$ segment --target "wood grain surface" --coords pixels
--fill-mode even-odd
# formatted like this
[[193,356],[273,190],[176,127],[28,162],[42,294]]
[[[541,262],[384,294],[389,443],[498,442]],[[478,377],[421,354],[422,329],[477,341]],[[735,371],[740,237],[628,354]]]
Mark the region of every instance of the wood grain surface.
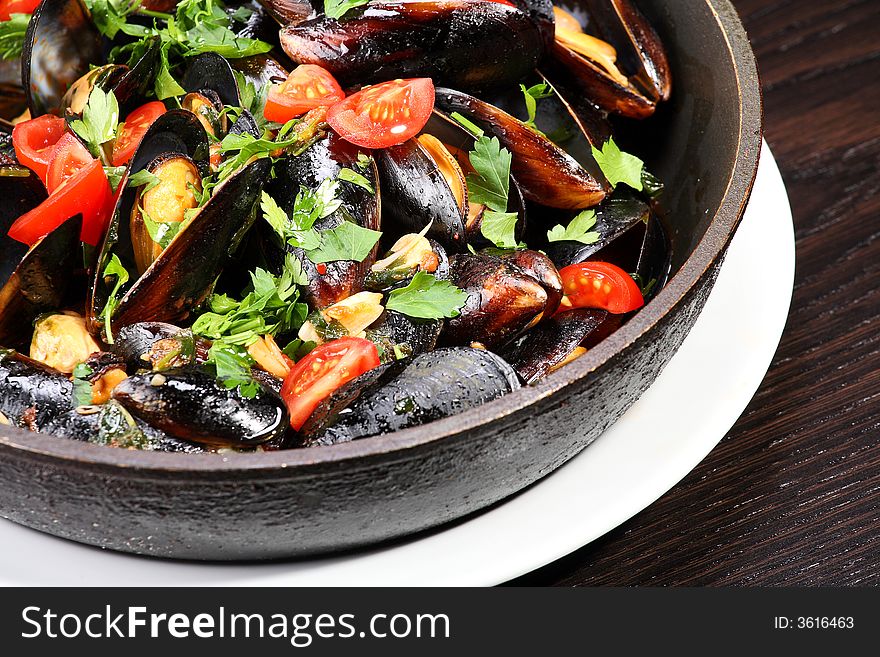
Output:
[[797,238],[796,284],[787,328],[769,373],[747,410],[717,448],[685,479],[649,508],[596,542],[513,583],[536,585],[880,585],[880,218],[880,0],[733,0],[749,33],[761,71],[765,97],[766,134],[789,190]]

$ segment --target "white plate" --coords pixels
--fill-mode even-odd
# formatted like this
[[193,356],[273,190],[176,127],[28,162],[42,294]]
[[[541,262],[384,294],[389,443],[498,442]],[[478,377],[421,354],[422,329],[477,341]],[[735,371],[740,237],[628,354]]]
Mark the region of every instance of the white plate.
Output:
[[794,235],[788,199],[776,163],[765,144],[751,202],[704,310],[690,334],[656,382],[615,425],[579,456],[531,488],[489,511],[444,530],[392,546],[334,558],[264,564],[204,564],[155,560],[100,550],[56,538],[0,520],[0,585],[285,585],[488,585],[503,582],[558,559],[613,529],[655,501],[679,481],[713,449],[744,410],[766,373],[786,323],[794,276]]

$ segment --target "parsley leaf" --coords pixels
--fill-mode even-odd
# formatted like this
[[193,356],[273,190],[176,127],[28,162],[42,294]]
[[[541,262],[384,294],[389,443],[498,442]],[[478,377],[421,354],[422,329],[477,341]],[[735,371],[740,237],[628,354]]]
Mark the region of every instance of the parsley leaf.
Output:
[[523,94],[527,112],[527,118],[523,123],[527,126],[536,131],[540,132],[535,123],[537,107],[537,101],[551,97],[554,93],[547,83],[540,83],[528,88],[523,84],[520,84],[520,88]]
[[207,52],[213,52],[228,58],[240,58],[264,53],[271,50],[271,44],[259,40],[241,37],[237,37],[230,27],[232,19],[226,12],[224,4],[218,0],[182,0],[177,6],[175,17],[167,21],[167,35],[174,40],[184,56],[192,56]]
[[338,180],[354,184],[366,190],[371,194],[375,195],[375,190],[367,178],[351,169],[347,168],[342,168],[337,175]]
[[183,95],[186,93],[180,84],[175,80],[170,71],[171,67],[169,61],[169,50],[171,46],[170,42],[164,41],[161,46],[160,51],[159,64],[154,83],[154,91],[158,100],[164,100]]
[[498,248],[505,249],[509,249],[524,248],[525,245],[517,242],[515,235],[515,230],[518,219],[518,213],[498,212],[490,210],[485,210],[483,214],[480,229],[483,236],[495,244]]
[[389,295],[386,308],[412,317],[426,319],[435,319],[456,317],[468,299],[468,294],[448,281],[438,279],[433,275],[419,270],[406,287],[393,290]]
[[109,344],[114,344],[111,327],[111,319],[120,301],[117,297],[122,287],[129,279],[129,274],[115,254],[111,254],[111,259],[105,268],[102,275],[104,279],[114,276],[116,277],[116,282],[98,318],[104,320],[105,326],[106,342]]
[[152,241],[160,245],[163,250],[166,249],[174,238],[189,221],[155,222],[143,208],[139,208],[147,231]]
[[308,258],[316,264],[337,261],[352,261],[361,262],[367,257],[381,237],[381,232],[361,227],[351,221],[342,221],[340,225],[328,230],[321,232],[321,245],[316,249],[306,251]]
[[139,9],[142,0],[85,0],[93,21],[100,32],[112,40],[119,31],[130,32],[127,28],[127,17]]
[[143,192],[149,191],[160,183],[160,178],[145,168],[141,170],[129,176],[127,184],[128,187],[137,187],[144,186]]
[[223,180],[254,158],[260,158],[269,157],[271,153],[280,150],[295,147],[294,153],[301,148],[306,148],[311,142],[304,142],[297,133],[289,139],[284,139],[284,135],[290,131],[289,125],[293,125],[297,120],[293,120],[284,126],[278,133],[276,139],[258,138],[249,133],[236,134],[228,133],[220,143],[220,151],[225,157],[218,172],[218,180]]
[[643,190],[642,173],[644,162],[633,155],[621,151],[611,138],[600,150],[592,145],[592,153],[604,176],[614,188],[620,183],[626,184],[638,191]]
[[121,166],[114,167],[112,166],[104,166],[103,169],[113,192],[117,190],[120,183],[125,174],[126,166]]
[[74,407],[80,406],[91,405],[93,396],[91,384],[89,379],[94,373],[93,369],[85,363],[81,363],[76,365],[72,372],[73,378],[73,395]]
[[96,85],[91,91],[84,109],[82,118],[71,122],[70,127],[79,137],[83,139],[94,157],[105,159],[102,146],[115,138],[119,119],[119,107],[113,91],[105,92]]
[[0,57],[4,60],[12,60],[21,57],[26,31],[32,14],[13,13],[7,21],[0,22]]
[[370,0],[324,0],[324,8],[326,16],[330,18],[339,19],[350,10],[367,4]]
[[238,388],[241,397],[250,398],[255,397],[259,391],[259,385],[252,377],[251,366],[255,363],[245,349],[238,345],[228,343],[218,339],[212,345],[208,352],[208,362],[213,363],[215,367],[217,380],[228,389]]
[[600,236],[598,232],[588,232],[596,223],[596,213],[592,210],[584,210],[576,215],[566,228],[561,225],[557,225],[547,232],[547,237],[549,242],[564,241],[576,241],[585,244],[591,244],[597,242]]
[[475,172],[466,176],[470,202],[484,204],[492,210],[499,212],[506,212],[509,190],[510,169],[512,157],[510,152],[506,148],[502,148],[497,137],[489,138],[481,135],[476,141],[473,148],[468,157]]

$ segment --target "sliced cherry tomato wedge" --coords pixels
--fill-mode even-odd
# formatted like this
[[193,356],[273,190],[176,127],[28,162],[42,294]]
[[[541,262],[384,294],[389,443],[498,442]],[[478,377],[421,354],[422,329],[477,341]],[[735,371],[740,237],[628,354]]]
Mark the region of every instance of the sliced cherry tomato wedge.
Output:
[[46,183],[49,194],[54,193],[62,184],[95,159],[87,149],[73,133],[65,133],[57,143],[49,164]]
[[36,8],[42,0],[0,0],[0,21],[6,21],[10,20],[12,14],[18,13],[21,14],[31,14]]
[[331,107],[327,116],[327,122],[339,135],[349,142],[368,148],[383,148],[399,144],[420,132],[429,119],[434,106],[435,92],[432,80],[428,78],[417,78],[405,80],[395,80],[370,86],[350,96]]
[[571,308],[600,308],[614,314],[621,314],[633,311],[644,305],[644,299],[638,286],[630,275],[618,266],[605,262],[587,262],[570,265],[560,270],[564,291]]
[[264,115],[267,120],[282,123],[299,116],[319,106],[330,106],[345,98],[344,92],[330,72],[319,66],[311,64],[302,64],[293,70],[285,81],[270,88],[264,109]]
[[36,208],[18,218],[11,227],[8,233],[11,238],[24,243],[30,246],[72,216],[79,213],[83,214],[83,224],[81,238],[83,242],[96,246],[106,230],[113,207],[113,194],[100,161],[94,160],[77,172]]
[[56,144],[66,132],[66,122],[61,118],[51,115],[45,115],[37,118],[18,123],[13,129],[13,145],[19,162],[31,169],[46,183],[48,167]]
[[165,113],[166,109],[163,103],[158,101],[152,101],[132,111],[126,118],[119,132],[113,147],[112,160],[113,166],[121,166],[127,164],[134,154],[144,135],[153,122]]
[[377,347],[370,340],[354,337],[343,337],[318,346],[292,367],[283,384],[281,395],[289,409],[291,426],[298,431],[302,427],[322,400],[326,398],[341,386],[380,364]]

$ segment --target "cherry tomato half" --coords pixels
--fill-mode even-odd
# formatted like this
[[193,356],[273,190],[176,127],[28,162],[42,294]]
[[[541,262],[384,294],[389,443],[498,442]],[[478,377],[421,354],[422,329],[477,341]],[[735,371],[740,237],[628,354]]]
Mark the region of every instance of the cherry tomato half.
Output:
[[0,0],[0,21],[6,21],[10,20],[12,14],[18,13],[21,14],[32,14],[42,0]]
[[264,109],[264,115],[267,120],[282,123],[299,116],[319,106],[330,106],[345,98],[344,92],[331,73],[319,66],[310,64],[302,64],[293,70],[284,82],[270,88]]
[[126,118],[120,129],[113,147],[112,160],[113,166],[121,166],[127,164],[134,154],[144,135],[153,122],[165,113],[166,109],[163,103],[158,101],[152,101],[132,111]]
[[53,193],[67,180],[73,177],[76,173],[94,160],[91,154],[73,133],[65,133],[57,143],[54,149],[52,158],[49,163],[46,185],[49,193]]
[[383,148],[400,144],[420,132],[427,122],[434,107],[435,95],[433,81],[427,77],[404,80],[394,80],[367,87],[332,106],[327,114],[327,122],[339,135],[349,142],[368,148]]
[[377,347],[370,340],[354,337],[343,337],[318,346],[292,367],[283,384],[281,395],[289,410],[291,426],[298,431],[305,423],[319,404],[341,386],[380,364]]
[[618,266],[605,262],[588,262],[566,266],[560,270],[564,292],[572,308],[597,308],[604,309],[614,314],[621,314],[633,311],[644,305],[644,299],[638,286],[630,275]]
[[18,218],[10,228],[8,233],[11,238],[30,246],[72,216],[79,213],[83,214],[82,241],[97,247],[107,227],[113,206],[113,194],[100,161],[96,159],[78,171],[37,207]]
[[51,115],[45,115],[37,118],[18,123],[13,129],[13,145],[19,162],[32,170],[46,183],[48,166],[53,154],[55,146],[64,134],[66,130],[66,122],[61,118]]

